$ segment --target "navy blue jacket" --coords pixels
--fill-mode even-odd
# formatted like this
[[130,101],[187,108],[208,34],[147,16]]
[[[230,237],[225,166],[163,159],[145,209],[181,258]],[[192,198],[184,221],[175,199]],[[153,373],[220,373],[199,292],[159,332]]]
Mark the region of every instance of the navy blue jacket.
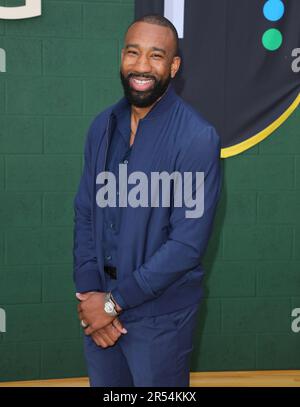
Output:
[[[186,206],[134,207],[128,205],[123,211],[119,237],[117,270],[118,274],[118,283],[112,294],[124,309],[123,314],[139,316],[153,316],[171,312],[200,301],[203,295],[201,282],[204,274],[202,260],[212,229],[214,217],[221,190],[220,139],[214,127],[180,97],[176,94],[172,82],[163,96],[143,119],[139,121],[128,167],[128,174],[134,171],[143,171],[150,181],[152,171],[183,172],[204,172],[204,214],[197,218],[187,218],[184,211],[192,209]],[[86,139],[84,153],[84,168],[74,202],[74,243],[73,247],[74,269],[74,280],[77,292],[94,291],[106,291],[103,266],[104,262],[103,250],[101,242],[103,223],[102,211],[96,210],[96,178],[100,171],[104,171],[109,137],[113,133],[118,115],[128,108],[129,101],[125,97],[96,116],[89,129]]]

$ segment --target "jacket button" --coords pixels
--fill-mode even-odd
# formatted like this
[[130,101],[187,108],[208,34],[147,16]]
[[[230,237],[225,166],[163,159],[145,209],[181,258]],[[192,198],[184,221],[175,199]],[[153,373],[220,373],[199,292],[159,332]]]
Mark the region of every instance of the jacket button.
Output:
[[126,158],[123,162],[123,163],[128,164],[128,160]]

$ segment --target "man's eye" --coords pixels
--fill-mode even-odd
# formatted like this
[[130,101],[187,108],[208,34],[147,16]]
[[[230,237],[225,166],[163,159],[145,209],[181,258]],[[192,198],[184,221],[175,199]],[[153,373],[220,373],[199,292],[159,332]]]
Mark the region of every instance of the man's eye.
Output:
[[136,51],[128,51],[128,53],[132,54],[136,54]]
[[153,57],[157,58],[161,58],[162,56],[159,54],[153,54]]

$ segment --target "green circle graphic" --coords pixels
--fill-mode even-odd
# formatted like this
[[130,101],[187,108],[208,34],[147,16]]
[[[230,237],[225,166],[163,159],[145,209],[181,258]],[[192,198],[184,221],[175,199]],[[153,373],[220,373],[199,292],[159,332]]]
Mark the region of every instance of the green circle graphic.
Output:
[[276,50],[281,46],[282,42],[282,36],[281,32],[278,29],[272,28],[270,29],[269,29],[263,34],[262,41],[263,45],[267,50],[272,51]]

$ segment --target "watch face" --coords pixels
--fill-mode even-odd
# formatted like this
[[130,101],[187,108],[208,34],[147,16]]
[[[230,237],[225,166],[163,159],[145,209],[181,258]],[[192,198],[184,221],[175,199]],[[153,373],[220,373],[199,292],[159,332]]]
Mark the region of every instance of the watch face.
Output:
[[108,303],[105,303],[105,307],[104,307],[106,312],[110,313],[113,312],[114,308],[112,304],[110,302],[106,302]]

